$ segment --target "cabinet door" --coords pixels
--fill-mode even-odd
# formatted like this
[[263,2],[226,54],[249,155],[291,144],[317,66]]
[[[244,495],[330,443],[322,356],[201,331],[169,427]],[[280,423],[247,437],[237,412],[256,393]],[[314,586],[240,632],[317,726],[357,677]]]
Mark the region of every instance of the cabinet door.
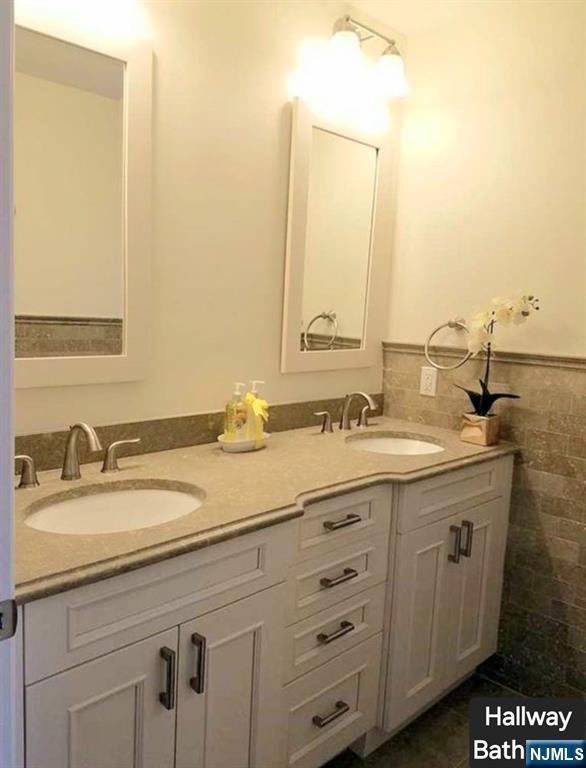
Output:
[[[26,768],[174,768],[175,711],[161,704],[160,694],[174,691],[176,679],[166,679],[174,670],[178,630],[172,629],[27,687],[26,692]],[[160,653],[166,648],[167,660]]]
[[466,511],[457,520],[457,524],[462,526],[462,554],[460,563],[451,574],[450,592],[452,599],[451,634],[448,649],[447,676],[446,686],[451,684],[470,672],[496,650],[502,586],[507,524],[507,503],[501,498]]
[[447,642],[450,628],[450,595],[448,585],[452,570],[459,567],[448,559],[456,544],[452,517],[397,537],[397,553],[394,577],[390,652],[384,720],[385,730],[392,731],[442,693],[444,685]]
[[180,627],[176,768],[276,768],[284,763],[285,721],[281,690],[281,671],[283,660],[285,612],[285,588],[282,584],[213,612]]

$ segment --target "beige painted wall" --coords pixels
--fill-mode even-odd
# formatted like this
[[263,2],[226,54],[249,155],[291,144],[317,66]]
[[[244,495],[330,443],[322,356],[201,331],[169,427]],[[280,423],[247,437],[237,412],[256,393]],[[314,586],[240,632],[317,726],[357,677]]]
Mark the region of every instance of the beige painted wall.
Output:
[[122,317],[124,309],[124,243],[122,197],[123,159],[122,148],[123,126],[122,101],[59,83],[17,72],[15,76],[14,106],[15,220],[15,311],[19,314],[65,316]]
[[403,122],[396,233],[387,339],[394,341],[422,343],[433,327],[459,313],[466,316],[495,296],[520,289],[535,293],[542,299],[542,311],[525,326],[498,334],[501,349],[586,357],[586,4],[581,0],[534,0],[530,2],[479,0],[419,3],[371,0],[360,4],[373,13],[379,13],[409,35],[408,74],[412,87]]
[[264,392],[272,403],[338,396],[352,389],[381,390],[381,368],[282,375],[279,368],[291,116],[286,87],[298,44],[306,37],[330,35],[332,24],[345,7],[338,2],[221,2],[197,3],[169,0],[165,2],[144,2],[153,24],[155,61],[153,178],[154,314],[150,367],[146,381],[125,384],[21,390],[16,393],[16,417],[18,434],[62,427],[77,419],[103,424],[222,408],[230,395],[233,381],[260,378],[267,382]]

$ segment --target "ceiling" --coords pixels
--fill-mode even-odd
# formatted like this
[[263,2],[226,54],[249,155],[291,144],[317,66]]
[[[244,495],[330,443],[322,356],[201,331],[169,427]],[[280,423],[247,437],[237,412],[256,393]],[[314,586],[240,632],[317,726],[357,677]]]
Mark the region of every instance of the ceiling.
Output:
[[456,18],[461,19],[463,13],[477,10],[481,7],[496,0],[353,0],[352,6],[377,19],[389,26],[406,35],[424,34],[437,31],[450,26]]

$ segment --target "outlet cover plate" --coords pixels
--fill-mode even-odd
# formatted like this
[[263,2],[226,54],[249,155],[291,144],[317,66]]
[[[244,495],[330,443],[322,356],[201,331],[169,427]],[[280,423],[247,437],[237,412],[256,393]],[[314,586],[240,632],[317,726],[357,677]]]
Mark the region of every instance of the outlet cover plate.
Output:
[[435,397],[437,390],[437,369],[431,366],[421,366],[420,387],[420,394],[426,396]]

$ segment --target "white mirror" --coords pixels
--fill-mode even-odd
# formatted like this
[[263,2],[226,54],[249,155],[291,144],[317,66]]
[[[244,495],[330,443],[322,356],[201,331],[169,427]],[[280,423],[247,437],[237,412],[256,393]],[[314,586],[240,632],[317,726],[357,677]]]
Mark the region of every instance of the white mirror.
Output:
[[282,359],[283,372],[372,366],[375,358],[375,347],[382,331],[378,325],[381,295],[376,277],[383,268],[385,241],[378,217],[382,212],[381,176],[388,175],[385,157],[384,137],[357,133],[318,119],[301,101],[295,101],[293,119]]
[[17,358],[62,357],[93,355],[121,355],[124,350],[125,284],[124,111],[125,62],[18,26],[15,35],[14,118],[14,152],[15,354]]
[[311,154],[309,176],[300,349],[307,352],[342,349],[359,349],[363,347],[365,315],[375,196],[378,150],[372,146],[312,125]]
[[150,156],[152,52],[144,43],[126,44],[70,36],[62,29],[40,30],[15,27],[14,128],[15,379],[18,387],[48,386],[130,380],[142,378],[148,345],[150,220]]

